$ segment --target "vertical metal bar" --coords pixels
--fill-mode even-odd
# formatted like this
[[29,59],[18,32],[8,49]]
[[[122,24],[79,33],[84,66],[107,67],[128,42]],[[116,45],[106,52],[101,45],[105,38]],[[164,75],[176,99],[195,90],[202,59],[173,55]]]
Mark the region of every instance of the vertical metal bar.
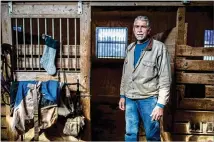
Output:
[[68,53],[67,58],[68,56],[68,70],[70,70],[70,48],[69,43],[70,45],[69,40],[69,18],[67,18],[67,46],[68,50],[67,48]]
[[38,31],[38,41],[39,55],[39,71],[41,71],[41,67],[40,62],[41,57],[40,52],[41,54],[40,47],[40,29],[39,18],[37,18],[37,23],[38,29],[37,27]]
[[52,18],[52,36],[54,40],[54,18]]
[[[209,34],[207,35],[209,35],[208,40],[209,38],[209,46],[207,47],[211,47],[211,32],[212,31],[208,30]],[[208,56],[208,60],[211,60],[212,56]]]
[[[208,46],[207,46],[209,49],[210,45],[210,31],[208,29],[207,31],[208,37],[207,35],[208,42]],[[207,60],[210,60],[210,57],[212,56],[207,56]]]
[[47,35],[47,19],[45,17],[45,35]]
[[23,38],[24,52],[24,70],[26,70],[26,51],[25,38],[25,18],[23,18]]
[[[109,52],[111,49],[111,45],[110,45],[107,43],[108,39],[106,38],[106,34],[104,35],[104,39],[106,43],[105,42],[106,46],[107,52],[108,53],[106,57],[110,56],[110,52]],[[106,32],[107,34],[107,29],[105,29],[105,34]]]
[[[210,32],[211,38],[211,47],[214,48],[214,37],[213,39],[214,34],[214,30],[211,30],[211,34]],[[213,55],[211,60],[214,60],[214,56]]]
[[103,54],[105,48],[104,45],[106,44],[103,43],[104,39],[103,32],[105,30],[101,29],[100,28],[101,34],[101,39],[100,46],[98,46],[99,48],[98,56],[99,58],[104,57],[105,54]]
[[32,18],[30,18],[30,33],[31,47],[31,58],[32,64],[31,67],[32,65],[31,69],[33,70],[33,51],[32,38]]
[[61,19],[60,17],[60,68],[62,72],[62,28],[61,30],[62,26]]
[[16,41],[17,55],[17,70],[19,70],[19,54],[18,41],[18,29],[17,18],[15,19],[16,29]]
[[104,43],[102,44],[104,44],[103,47],[104,49],[102,51],[103,57],[107,57],[108,55],[108,49],[107,44],[105,38],[105,34],[104,34],[106,30],[104,28],[103,31],[103,37],[102,35]]
[[[117,36],[115,36],[115,45],[117,45],[118,39],[117,41]],[[115,52],[113,45],[112,47],[112,53],[114,54],[114,50]],[[113,54],[114,58],[117,58],[118,54],[117,55],[116,52],[114,56]],[[119,29],[115,29],[116,35],[118,31],[118,30]]]
[[[210,47],[214,48],[213,43],[213,30],[210,30],[210,40],[211,44],[210,42]],[[210,56],[210,60],[214,60],[214,56]]]
[[[110,56],[110,52],[112,47],[112,45],[108,43],[108,40],[105,35],[104,37],[106,44],[107,53],[108,53],[106,57],[109,57]],[[105,30],[106,34],[108,30],[106,28]]]
[[105,33],[104,35],[105,29],[101,30],[103,31],[102,36],[104,42],[103,45],[104,50],[103,48],[101,52],[103,52],[100,54],[104,54],[101,56],[106,57],[106,54],[108,57],[108,52],[107,48],[106,44],[107,45],[105,42],[105,36],[104,38]]
[[77,29],[76,24],[76,17],[74,20],[74,28],[75,32],[74,30],[75,36],[74,35],[75,39],[75,72],[77,69],[77,32],[76,34],[77,30],[76,27]]
[[[207,41],[207,33],[205,29],[204,37],[205,41],[204,39],[204,48],[208,47],[207,46],[206,39]],[[208,60],[206,58],[208,57],[204,56],[203,55],[203,60]]]

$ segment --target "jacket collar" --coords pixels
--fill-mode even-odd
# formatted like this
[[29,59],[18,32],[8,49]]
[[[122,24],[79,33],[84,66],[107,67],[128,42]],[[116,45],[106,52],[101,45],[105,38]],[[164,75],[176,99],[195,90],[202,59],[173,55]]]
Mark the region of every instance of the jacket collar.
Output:
[[[151,51],[152,49],[153,42],[153,38],[148,39],[149,41],[149,42],[146,48],[145,47],[145,51]],[[128,47],[128,51],[132,50],[133,48],[133,46],[134,48],[137,43],[137,42],[136,40],[133,44]]]

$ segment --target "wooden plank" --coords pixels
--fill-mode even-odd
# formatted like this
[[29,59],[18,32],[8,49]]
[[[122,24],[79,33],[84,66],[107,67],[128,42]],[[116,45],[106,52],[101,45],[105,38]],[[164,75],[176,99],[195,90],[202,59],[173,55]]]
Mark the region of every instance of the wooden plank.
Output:
[[1,127],[7,127],[8,125],[6,119],[6,117],[1,116]]
[[210,85],[205,85],[205,97],[208,98],[214,98],[214,86]]
[[187,37],[188,27],[188,23],[185,23],[184,38],[184,45],[187,45]]
[[214,82],[214,74],[210,73],[187,73],[177,72],[176,75],[176,79],[177,83],[183,83],[198,84],[212,84],[213,86]]
[[[91,2],[91,6],[183,6],[185,5],[181,2],[170,1],[166,2],[152,2],[154,1],[147,2],[149,1],[141,2],[143,1],[130,2],[130,0],[118,0],[117,2],[113,0],[109,0],[109,2],[107,2],[104,0],[103,1],[105,2]],[[213,5],[212,2],[199,2],[191,1],[189,5],[187,6],[211,6]]]
[[1,116],[6,116],[6,105],[1,105]]
[[210,47],[205,47],[207,48],[203,47],[193,47],[186,45],[178,45],[176,51],[176,55],[179,56],[214,56],[214,48]]
[[[107,0],[109,1],[104,0],[100,0],[98,1],[90,1],[90,5],[93,6],[183,6],[185,5],[181,2],[170,1],[166,2],[156,2],[150,1],[152,2],[147,1],[143,2],[140,0],[135,0],[135,2],[130,2],[130,0],[117,0],[119,1],[111,0]],[[47,0],[38,0],[36,3],[35,0],[24,0],[20,2],[20,0],[12,0],[20,3],[16,3],[17,5],[20,4],[19,5],[24,3],[25,4],[39,4],[37,3],[44,5],[50,4],[55,4],[55,5],[59,4],[59,2],[54,2],[54,1],[47,3]],[[214,4],[210,1],[191,1],[189,5],[186,6],[211,6]],[[60,2],[60,4],[64,4],[63,5],[67,4],[67,5],[71,4],[70,1],[71,0],[63,0],[63,2]],[[2,2],[8,2],[11,0],[2,0]]]
[[184,99],[185,93],[185,85],[176,85],[176,106],[179,107],[179,105],[180,101]]
[[[77,58],[77,62],[75,58],[69,58],[71,59],[66,58],[62,58],[62,64],[60,63],[60,59],[58,58],[57,57],[56,62],[55,64],[57,69],[63,68],[68,69],[68,68],[71,69],[75,69],[76,66],[78,70],[80,67],[80,63],[79,65],[80,59],[81,58]],[[40,60],[41,59],[37,58],[26,57],[26,63],[25,60],[25,59],[20,57],[19,60],[19,70],[21,67],[23,71],[25,67],[25,63],[26,65],[26,68],[31,68],[29,69],[33,68],[31,67],[39,69],[40,61]],[[69,63],[70,61],[70,65]]]
[[177,18],[176,22],[177,32],[177,42],[176,40],[177,45],[184,44],[185,44],[185,38],[184,40],[185,32],[185,15],[186,11],[185,7],[179,7],[177,11]]
[[214,71],[214,61],[197,60],[193,60],[181,59],[176,59],[176,69],[179,70],[187,70],[202,71]]
[[183,122],[185,123],[173,123],[173,133],[184,134],[189,134],[189,123],[187,122],[188,123]]
[[61,17],[65,17],[65,15],[68,19],[72,14],[72,18],[77,18],[81,16],[78,14],[77,13],[77,4],[75,3],[67,5],[60,4],[43,4],[43,5],[36,3],[38,4],[23,4],[25,5],[18,4],[14,4],[13,7],[13,12],[11,15],[11,17],[21,17],[19,18],[27,17],[25,18],[34,17],[44,17],[48,16],[50,18],[54,18],[58,16],[56,15],[61,15]]
[[[23,55],[29,55],[33,54],[34,55],[38,55],[42,56],[43,55],[43,51],[45,47],[45,45],[39,45],[41,46],[36,45],[32,45],[32,48],[31,45],[27,44],[24,46],[23,44],[19,44],[18,46],[19,50],[18,48],[19,55],[25,56]],[[66,55],[75,56],[76,48],[75,50],[75,45],[62,45],[62,55]],[[77,56],[80,56],[80,47],[81,46],[77,45]],[[56,54],[59,55],[59,52]],[[69,51],[68,53],[68,49],[69,47]],[[40,54],[39,52],[40,49]]]
[[198,128],[194,128],[198,130],[191,130],[191,125],[190,127],[191,123],[189,122],[185,122],[187,123],[174,123],[173,126],[173,133],[176,134],[198,134],[202,135],[200,134],[206,135],[210,135],[214,134],[214,131],[213,133],[211,132],[207,132],[207,122],[203,122],[203,124],[201,121],[201,124],[198,122],[192,124],[196,124],[197,123],[198,124]]
[[199,110],[213,111],[214,109],[214,98],[185,98],[183,99],[182,99],[178,105],[178,108],[184,109]]
[[213,122],[214,118],[214,111],[198,111],[182,110],[177,110],[175,113],[174,117],[174,121],[177,122],[189,122],[187,121],[196,122]]
[[172,137],[173,137],[173,141],[183,141],[188,142],[192,141],[197,142],[195,141],[200,142],[213,142],[214,140],[214,136],[213,138],[212,134],[208,136],[206,135],[201,135],[203,134],[197,135],[198,134],[194,135],[185,134],[187,135],[183,134],[185,135],[175,134],[173,134]]
[[[85,3],[83,6],[84,11],[83,12],[80,17],[80,57],[81,55],[80,62],[80,71],[81,69],[80,76],[80,83],[85,89],[85,95],[91,96],[90,95],[90,80],[91,62],[91,19],[91,7],[89,3]],[[91,141],[91,118],[90,97],[86,97],[88,98],[82,98],[83,109],[83,113],[85,117],[86,123],[85,128],[83,134],[84,132],[82,139],[85,141]]]
[[[45,72],[27,72],[27,74],[26,76],[26,72],[16,72],[17,80],[17,81],[21,81],[36,80],[42,81],[55,80],[62,82],[64,82],[64,76],[62,71],[59,76],[57,75],[58,76],[53,76],[49,75]],[[65,76],[66,80],[67,78],[67,83],[76,83],[78,78],[79,80],[80,78],[80,73],[66,73]],[[76,85],[69,85],[69,87],[72,91],[76,91],[77,90]],[[79,88],[81,92],[85,92],[86,91],[85,87],[81,84],[80,83],[80,88]]]
[[8,137],[8,129],[1,129],[1,140],[9,140]]
[[184,99],[185,93],[185,85],[176,85],[176,91],[179,98]]

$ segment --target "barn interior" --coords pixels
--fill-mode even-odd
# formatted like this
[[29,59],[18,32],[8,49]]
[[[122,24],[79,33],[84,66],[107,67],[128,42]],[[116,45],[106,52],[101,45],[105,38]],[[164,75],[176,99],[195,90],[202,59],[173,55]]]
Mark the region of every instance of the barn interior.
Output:
[[[125,127],[125,115],[124,111],[119,110],[118,103],[120,96],[120,86],[126,46],[135,41],[133,30],[133,23],[135,18],[140,15],[144,15],[149,17],[151,25],[151,36],[165,44],[170,54],[172,77],[172,83],[169,103],[164,110],[164,115],[161,128],[161,135],[162,141],[213,141],[214,128],[214,43],[213,2],[192,2],[188,1],[170,2],[100,2],[84,2],[79,1],[73,2],[24,2],[26,1],[12,3],[13,8],[11,14],[10,11],[11,2],[3,0],[1,12],[2,19],[1,26],[2,31],[1,44],[7,43],[13,46],[6,48],[10,48],[14,51],[11,63],[13,76],[15,81],[35,80],[40,81],[54,80],[70,84],[69,87],[72,93],[80,93],[80,100],[83,110],[82,114],[85,118],[85,124],[80,134],[76,137],[61,134],[63,126],[59,125],[60,117],[56,124],[40,133],[38,139],[45,141],[74,141],[78,140],[89,141],[124,141]],[[1,119],[1,140],[9,141],[12,140],[33,140],[35,134],[33,128],[23,135],[19,135],[15,132],[11,130],[11,122],[13,118],[10,115],[10,95],[5,96],[2,92]],[[57,74],[50,76],[40,64],[40,59],[43,55],[46,42],[41,38],[43,33],[50,36],[54,39],[59,42],[56,52],[56,66]],[[101,29],[117,29],[110,34],[114,34],[116,30],[123,29],[126,35],[120,46],[119,55],[115,51],[116,46],[111,40],[107,41],[104,50],[99,49],[98,30]],[[139,135],[142,142],[146,140],[143,125],[141,125]]]

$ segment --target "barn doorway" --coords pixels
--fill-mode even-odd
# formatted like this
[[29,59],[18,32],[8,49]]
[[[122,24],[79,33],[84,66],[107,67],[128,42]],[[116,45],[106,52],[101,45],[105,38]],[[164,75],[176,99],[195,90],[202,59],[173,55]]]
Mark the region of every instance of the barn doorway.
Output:
[[[125,113],[118,108],[118,104],[120,93],[120,84],[122,73],[123,62],[124,56],[117,56],[119,55],[108,50],[116,50],[113,44],[112,46],[104,45],[105,49],[101,50],[98,49],[98,44],[99,40],[97,34],[99,34],[97,29],[104,28],[110,28],[108,33],[106,29],[103,32],[112,35],[116,35],[114,28],[127,28],[127,30],[124,34],[127,32],[127,45],[134,41],[135,39],[132,32],[132,28],[134,19],[139,15],[145,15],[149,17],[152,25],[152,35],[156,35],[155,39],[156,38],[168,44],[168,46],[174,53],[175,37],[174,38],[176,30],[174,28],[176,25],[176,17],[177,7],[133,7],[129,6],[125,7],[92,7],[92,22],[91,24],[92,28],[91,32],[92,44],[92,55],[91,78],[91,91],[92,99],[91,105],[92,135],[92,140],[120,141],[124,140],[125,128]],[[118,46],[119,50],[121,55],[125,52],[125,48],[121,48],[121,46]],[[144,132],[141,131],[140,136],[141,134],[140,140],[144,140]],[[117,39],[123,41],[116,41],[123,44],[124,42],[122,37]],[[111,40],[110,38],[107,42],[111,45]]]

